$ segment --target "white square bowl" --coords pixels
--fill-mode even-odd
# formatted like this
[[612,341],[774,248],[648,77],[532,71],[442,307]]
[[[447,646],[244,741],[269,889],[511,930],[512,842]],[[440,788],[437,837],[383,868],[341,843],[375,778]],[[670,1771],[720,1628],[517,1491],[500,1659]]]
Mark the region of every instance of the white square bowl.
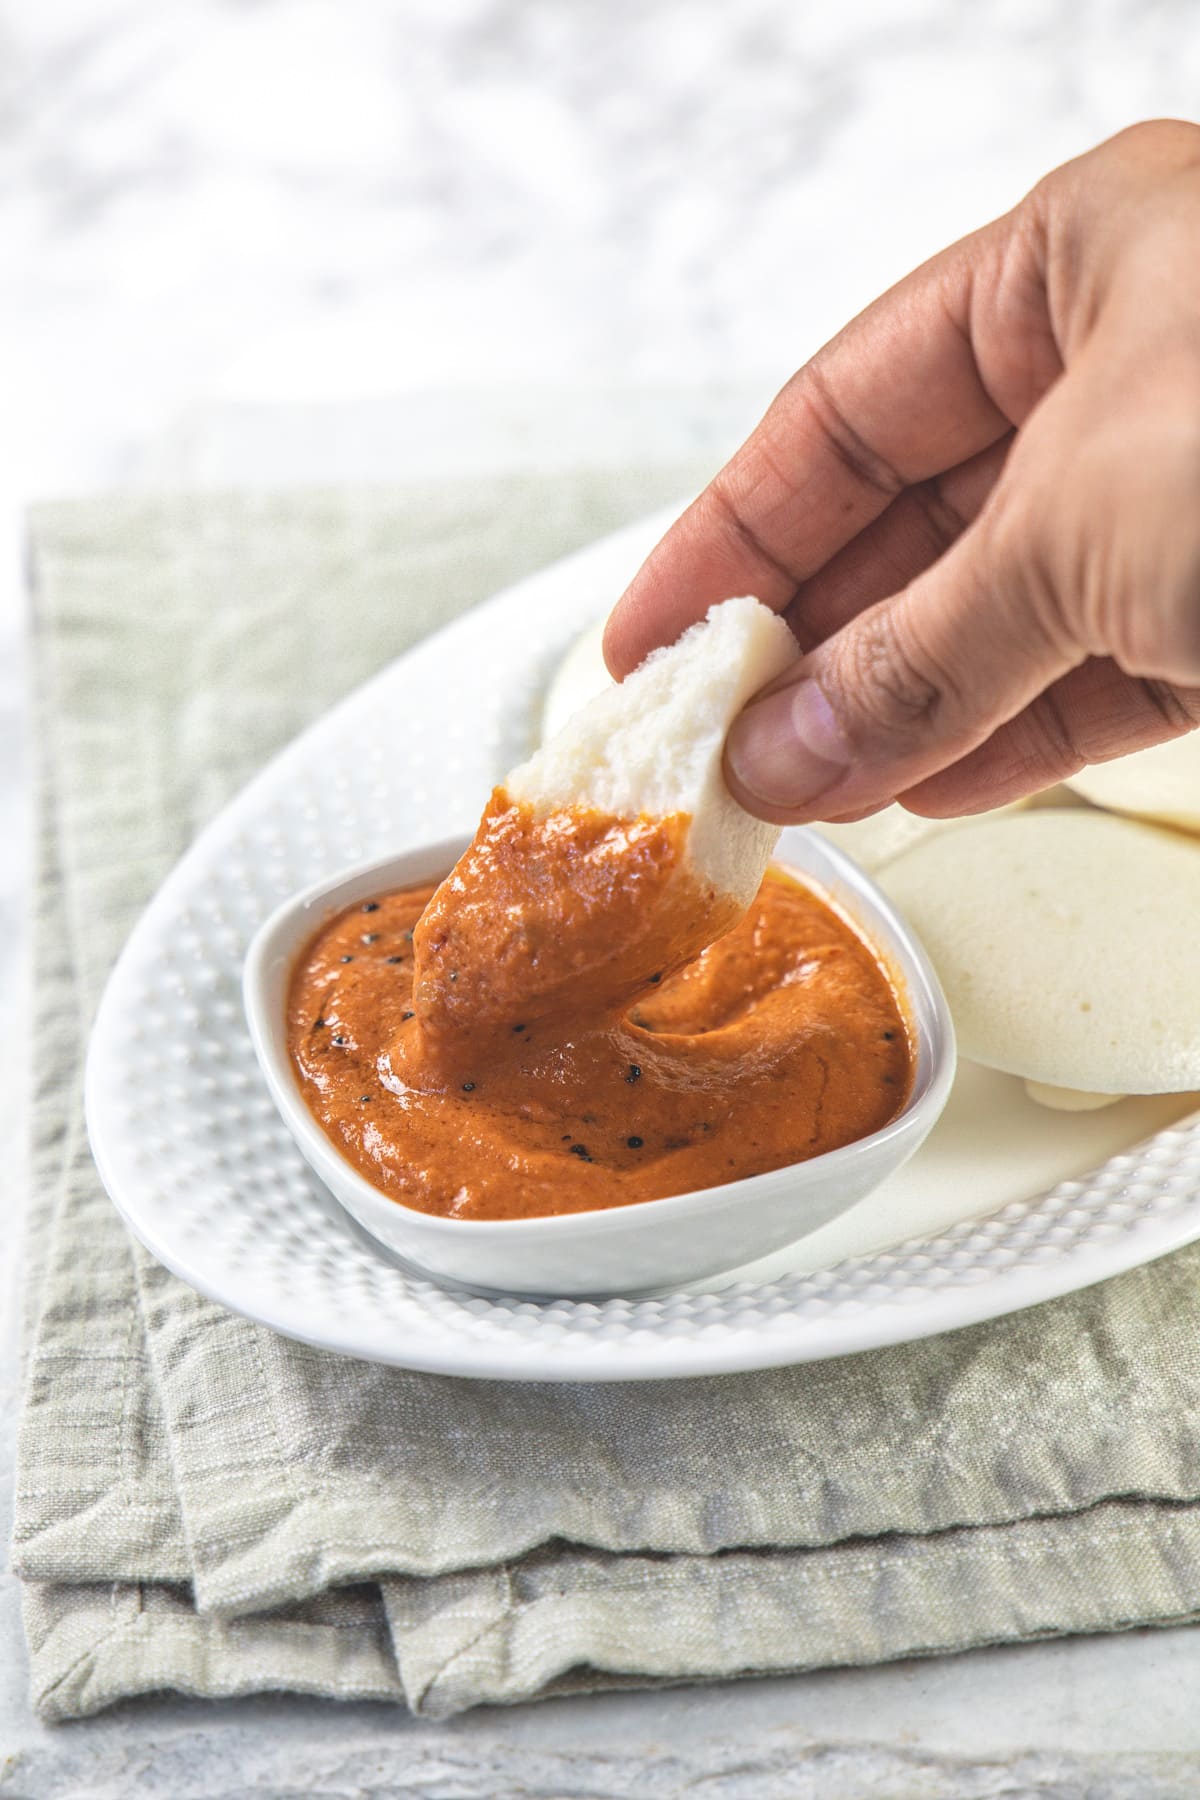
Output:
[[295,961],[324,921],[348,907],[391,890],[440,879],[471,841],[463,836],[360,865],[302,892],[279,907],[257,932],[247,953],[242,989],[253,1046],[274,1101],[306,1160],[346,1210],[383,1246],[433,1276],[488,1293],[508,1293],[538,1298],[631,1295],[711,1277],[798,1241],[846,1210],[900,1167],[922,1143],[946,1104],[956,1067],[953,1027],[941,988],[921,945],[881,891],[850,859],[813,832],[793,827],[782,834],[776,860],[808,881],[852,923],[890,969],[917,1049],[913,1086],[902,1112],[881,1130],[834,1151],[724,1185],[614,1208],[549,1217],[493,1221],[451,1219],[408,1208],[372,1185],[334,1146],[308,1108],[287,1047],[286,1000]]

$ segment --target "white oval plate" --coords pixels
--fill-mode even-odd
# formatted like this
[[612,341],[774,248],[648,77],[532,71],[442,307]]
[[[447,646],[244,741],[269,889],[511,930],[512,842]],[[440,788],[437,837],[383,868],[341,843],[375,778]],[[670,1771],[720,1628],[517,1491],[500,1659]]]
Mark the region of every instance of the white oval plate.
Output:
[[472,829],[491,783],[530,749],[546,680],[582,626],[605,610],[671,516],[657,515],[507,590],[393,664],[310,729],[256,778],[196,841],[140,920],[110,980],[94,1029],[85,1088],[89,1131],[103,1181],[130,1228],[166,1266],[207,1296],[295,1338],[354,1356],[425,1370],[494,1379],[615,1380],[719,1373],[829,1357],[940,1332],[1024,1307],[1140,1264],[1200,1236],[1200,1114],[1174,1124],[1186,1101],[1127,1101],[1100,1114],[1052,1115],[1030,1104],[1009,1079],[967,1067],[940,1125],[909,1166],[842,1219],[756,1268],[655,1298],[544,1302],[475,1296],[438,1285],[388,1257],[357,1228],[308,1168],[276,1110],[255,1061],[240,1004],[241,964],[251,936],[282,898],[348,864]]

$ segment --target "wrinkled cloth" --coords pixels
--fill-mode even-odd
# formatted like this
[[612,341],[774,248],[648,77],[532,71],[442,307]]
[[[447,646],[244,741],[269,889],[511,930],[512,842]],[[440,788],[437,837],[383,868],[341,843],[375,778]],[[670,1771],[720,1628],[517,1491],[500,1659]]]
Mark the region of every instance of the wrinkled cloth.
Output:
[[133,497],[45,506],[30,523],[41,754],[28,1315],[13,1557],[24,1586],[34,1705],[47,1720],[88,1714],[124,1696],[169,1688],[210,1697],[285,1688],[323,1696],[392,1698],[433,1716],[563,1691],[855,1664],[1039,1636],[1192,1620],[1200,1609],[1200,1245],[1036,1310],[943,1337],[821,1364],[718,1379],[588,1386],[470,1382],[359,1363],[296,1344],[208,1302],[168,1273],[127,1235],[90,1162],[79,1099],[86,1032],[107,972],[138,912],[193,835],[277,747],[381,664],[498,587],[697,485],[703,470],[678,466],[341,492]]

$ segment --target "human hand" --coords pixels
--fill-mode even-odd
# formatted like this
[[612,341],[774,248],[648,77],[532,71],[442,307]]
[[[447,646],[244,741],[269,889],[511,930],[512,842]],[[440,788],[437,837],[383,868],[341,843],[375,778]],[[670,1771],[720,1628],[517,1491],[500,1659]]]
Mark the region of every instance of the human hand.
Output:
[[606,659],[618,678],[722,599],[749,591],[785,615],[805,653],[794,669],[753,699],[726,740],[726,780],[746,809],[774,822],[861,817],[893,799],[933,817],[979,811],[1039,789],[1082,767],[1170,738],[1200,723],[1200,127],[1163,121],[1136,126],[1047,176],[1013,211],[932,259],[875,302],[794,375],[745,444],[661,541],[613,612],[605,638]]

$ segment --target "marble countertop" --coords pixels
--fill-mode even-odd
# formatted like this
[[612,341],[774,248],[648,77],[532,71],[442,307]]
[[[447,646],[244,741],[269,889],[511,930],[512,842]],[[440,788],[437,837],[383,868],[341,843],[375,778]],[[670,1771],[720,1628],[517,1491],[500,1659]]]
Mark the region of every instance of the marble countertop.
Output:
[[[1200,88],[1200,16],[1189,1],[854,0],[835,8],[777,0],[453,0],[320,6],[319,0],[200,0],[184,9],[135,0],[0,1],[0,739],[0,1107],[10,1252],[19,1227],[18,1062],[22,983],[28,793],[21,630],[20,515],[30,499],[126,483],[336,480],[699,451],[718,461],[789,371],[848,315],[922,256],[1011,203],[1045,168],[1136,117],[1194,109]],[[14,1580],[0,1573],[0,1797],[291,1795],[295,1794],[753,1796],[1183,1796],[1200,1790],[1200,1632],[1143,1632],[781,1681],[558,1702],[428,1726],[381,1707],[323,1707],[277,1699],[217,1706],[151,1701],[50,1732],[28,1716]],[[0,1273],[0,1530],[10,1518],[19,1257],[5,1254]]]

